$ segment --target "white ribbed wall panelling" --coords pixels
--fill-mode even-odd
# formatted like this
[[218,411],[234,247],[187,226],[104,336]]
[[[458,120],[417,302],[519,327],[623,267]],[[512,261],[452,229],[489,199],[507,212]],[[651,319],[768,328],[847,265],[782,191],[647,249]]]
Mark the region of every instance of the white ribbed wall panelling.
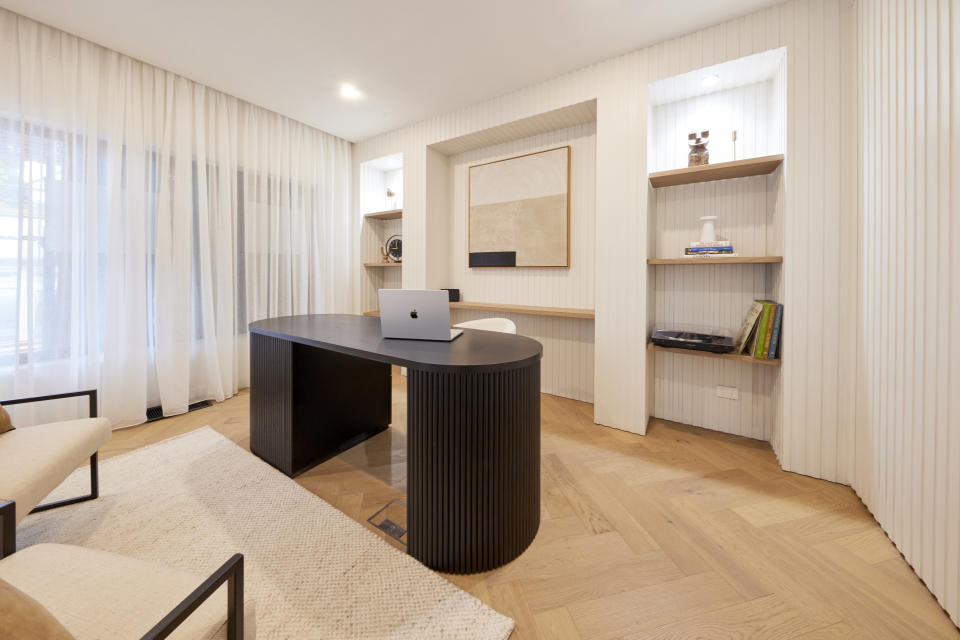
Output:
[[641,329],[650,322],[651,271],[642,266],[648,257],[647,126],[647,86],[654,81],[740,57],[786,46],[787,68],[784,94],[787,98],[785,193],[783,197],[784,257],[782,279],[788,326],[784,332],[784,361],[780,375],[784,408],[777,451],[784,468],[848,482],[845,472],[853,454],[849,441],[855,360],[843,333],[856,313],[856,261],[846,260],[856,238],[856,198],[856,30],[854,6],[847,0],[795,0],[576,71],[482,103],[427,120],[354,145],[355,163],[400,151],[404,152],[405,242],[404,287],[421,287],[426,281],[426,147],[578,103],[597,99],[596,151],[597,163],[596,210],[594,416],[599,423],[639,432],[645,431],[653,383],[648,373],[655,359],[646,353],[647,333]]
[[385,203],[384,210],[393,209],[402,209],[403,205],[403,169],[395,169],[388,171],[384,171],[384,187],[389,188],[395,193],[393,205],[389,200]]
[[386,195],[387,186],[393,187],[402,181],[402,169],[386,171],[358,163],[358,184],[355,191],[358,195],[359,210],[355,213],[359,223],[359,255],[362,261],[358,266],[359,276],[355,292],[355,313],[377,309],[377,290],[383,288],[401,288],[402,267],[376,268],[363,267],[362,263],[372,263],[381,261],[380,249],[389,237],[403,231],[403,220],[365,220],[362,214],[387,210],[390,204]]
[[[372,278],[378,276],[369,273],[369,269],[363,267],[363,263],[368,255],[363,247],[368,240],[365,227],[370,223],[364,221],[363,213],[384,209],[370,198],[374,195],[371,179],[377,175],[363,177],[365,172],[376,170],[368,166],[364,166],[366,162],[401,152],[402,148],[398,132],[379,136],[360,147],[354,143],[352,159],[353,163],[353,185],[351,197],[352,218],[354,222],[351,227],[352,235],[350,240],[353,245],[354,255],[358,256],[357,263],[352,273],[353,313],[359,314],[371,308],[371,300],[375,306],[375,296],[371,296],[371,290],[375,291]],[[401,274],[391,272],[380,277],[400,278]]]
[[[452,156],[448,159],[450,188],[449,282],[445,285],[459,288],[465,301],[582,308],[594,308],[595,207],[596,203],[596,123],[586,123]],[[571,255],[569,268],[473,269],[468,267],[469,166],[567,145],[571,146],[570,201],[570,239]],[[457,321],[482,317],[504,316],[515,320],[519,333],[538,340],[545,346],[541,380],[543,392],[593,402],[594,329],[592,320],[458,311]]]
[[773,211],[778,183],[765,176],[751,177],[654,189],[655,208],[654,212],[655,257],[662,258],[684,257],[684,249],[699,238],[701,225],[700,217],[706,215],[719,216],[715,223],[718,237],[732,241],[739,255],[750,256],[779,255],[781,233],[776,227],[778,220]]
[[960,266],[956,245],[960,230],[960,2],[954,0],[861,0],[859,7],[861,150],[860,317],[859,379],[856,439],[857,464],[853,487],[956,623],[960,624],[960,339]]
[[452,310],[452,323],[458,323],[481,318],[502,317],[511,319],[516,325],[518,334],[534,338],[543,345],[543,358],[541,364],[541,392],[588,402],[593,402],[594,354],[594,335],[593,322],[585,319],[561,318],[512,313],[465,310]]
[[[690,355],[656,353],[654,384],[655,394],[653,416],[758,439],[771,440],[778,403],[776,383],[780,373],[778,368],[742,363],[734,363]],[[679,324],[690,324],[710,329],[737,330],[753,300],[771,297],[781,270],[779,265],[746,265],[659,266],[655,268],[655,325],[669,327]],[[716,385],[734,386],[741,392],[738,401],[716,397]]]
[[[363,311],[378,309],[377,290],[383,288],[401,288],[402,266],[401,267],[363,268],[363,288],[361,296]],[[371,220],[364,222],[362,249],[362,262],[367,263],[375,263],[381,261],[380,249],[389,237],[402,232],[403,224],[402,219],[381,221]]]
[[387,210],[386,198],[386,175],[383,171],[360,164],[359,176],[360,214]]
[[688,151],[687,134],[693,131],[710,130],[709,150],[711,164],[734,160],[733,130],[737,130],[736,159],[770,155],[783,152],[782,139],[777,138],[776,123],[774,119],[776,92],[773,78],[767,81],[755,83],[690,99],[654,106],[651,115],[651,128],[653,140],[649,171],[669,170],[687,166]]

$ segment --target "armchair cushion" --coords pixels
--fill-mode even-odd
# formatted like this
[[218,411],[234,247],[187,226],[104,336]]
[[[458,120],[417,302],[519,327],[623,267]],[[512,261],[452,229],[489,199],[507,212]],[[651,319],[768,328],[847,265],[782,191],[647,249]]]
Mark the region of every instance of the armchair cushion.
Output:
[[[203,582],[205,577],[171,569],[164,566],[107,552],[75,546],[45,543],[30,546],[0,561],[0,577],[42,603],[78,640],[124,638],[139,639]],[[169,638],[205,640],[226,638],[227,600],[225,583],[171,634]],[[255,638],[255,611],[252,601],[244,601],[244,638]]]
[[19,428],[0,435],[0,498],[16,501],[15,519],[18,523],[74,470],[86,462],[111,436],[110,422],[103,418],[87,418]]
[[34,599],[0,578],[0,619],[3,623],[0,627],[0,640],[13,640],[21,638],[29,638],[33,640],[74,640],[74,638],[53,615]]
[[12,423],[10,414],[7,411],[1,404],[0,406],[0,434],[7,432],[14,429]]

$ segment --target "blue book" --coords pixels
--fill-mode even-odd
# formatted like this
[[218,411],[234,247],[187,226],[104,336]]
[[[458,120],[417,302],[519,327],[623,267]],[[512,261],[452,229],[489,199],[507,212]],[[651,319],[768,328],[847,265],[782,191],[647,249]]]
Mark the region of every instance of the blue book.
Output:
[[734,247],[731,245],[726,245],[722,246],[698,247],[691,247],[686,250],[693,252],[712,252],[725,250],[732,251]]
[[769,351],[768,359],[775,359],[777,351],[782,321],[783,308],[783,304],[778,304],[775,315]]

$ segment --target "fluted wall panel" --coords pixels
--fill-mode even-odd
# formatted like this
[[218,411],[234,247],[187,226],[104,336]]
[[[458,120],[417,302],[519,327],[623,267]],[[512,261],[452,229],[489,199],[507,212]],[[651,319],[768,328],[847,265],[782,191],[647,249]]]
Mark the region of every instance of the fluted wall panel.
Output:
[[506,95],[427,120],[355,145],[354,162],[402,151],[404,155],[405,245],[404,287],[420,287],[427,281],[426,147],[557,109],[596,99],[596,210],[594,288],[594,414],[596,422],[642,433],[652,409],[654,356],[646,354],[647,329],[652,320],[654,273],[644,265],[652,250],[647,181],[648,86],[651,82],[704,67],[785,46],[787,73],[774,77],[772,94],[786,97],[786,121],[772,125],[785,131],[787,160],[782,171],[783,195],[771,215],[780,216],[785,261],[775,293],[785,302],[789,320],[783,343],[784,362],[780,374],[782,416],[776,420],[772,437],[784,468],[849,482],[846,472],[852,465],[852,406],[855,360],[843,332],[856,312],[856,260],[848,258],[856,249],[856,49],[855,6],[846,0],[794,0],[569,73]]
[[860,49],[860,147],[862,151],[860,249],[859,377],[854,488],[954,621],[960,625],[960,342],[955,334],[960,327],[960,263],[955,246],[960,225],[960,3],[950,0],[862,0],[859,5],[858,38]]
[[[596,192],[595,122],[578,125],[458,154],[448,158],[448,177],[450,184],[448,213],[450,224],[448,239],[449,259],[447,286],[459,288],[464,301],[494,302],[525,305],[593,308]],[[468,267],[469,166],[566,145],[571,147],[570,268],[472,269]],[[470,311],[454,312],[454,323],[484,317],[509,317],[518,325],[518,333],[536,339],[544,345],[543,392],[590,402],[593,398],[593,324],[591,320]]]

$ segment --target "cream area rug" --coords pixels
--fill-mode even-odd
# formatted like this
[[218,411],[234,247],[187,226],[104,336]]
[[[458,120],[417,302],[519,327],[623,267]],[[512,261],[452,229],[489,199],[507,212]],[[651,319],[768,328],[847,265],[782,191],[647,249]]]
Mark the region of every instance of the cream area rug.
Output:
[[[257,637],[269,639],[406,638],[507,638],[515,623],[453,585],[248,452],[209,428],[205,428],[100,462],[100,499],[28,516],[18,528],[18,547],[47,542],[75,544],[158,562],[206,577],[236,551],[245,554],[245,596],[256,599]],[[51,495],[50,499],[79,495],[89,489],[88,468],[76,471]]]

